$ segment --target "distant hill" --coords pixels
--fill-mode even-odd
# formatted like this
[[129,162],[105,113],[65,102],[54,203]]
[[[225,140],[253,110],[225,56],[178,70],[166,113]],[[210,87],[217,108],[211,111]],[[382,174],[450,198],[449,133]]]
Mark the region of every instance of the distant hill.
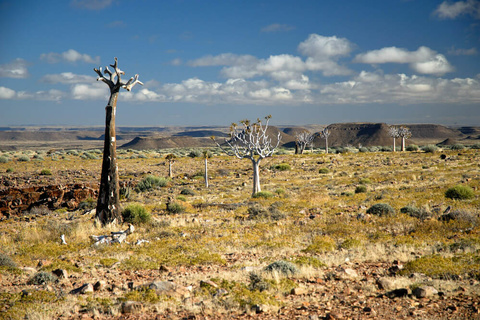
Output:
[[136,150],[151,149],[182,148],[207,147],[211,147],[215,146],[214,142],[209,138],[182,137],[177,137],[163,137],[159,138],[151,137],[136,137],[131,141],[118,147],[124,149],[134,149]]
[[186,137],[207,137],[209,138],[213,136],[218,137],[225,137],[229,136],[225,133],[221,131],[215,130],[195,130],[193,131],[187,131],[179,132],[173,135],[173,136]]

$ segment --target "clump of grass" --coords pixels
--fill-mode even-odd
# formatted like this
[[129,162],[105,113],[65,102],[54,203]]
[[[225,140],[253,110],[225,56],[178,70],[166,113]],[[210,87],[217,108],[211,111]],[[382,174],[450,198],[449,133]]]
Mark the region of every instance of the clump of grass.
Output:
[[0,267],[13,268],[17,268],[17,264],[11,258],[11,257],[3,253],[0,253]]
[[254,272],[250,272],[249,275],[250,284],[248,288],[251,291],[257,290],[261,292],[264,291],[268,290],[270,288],[270,284],[263,279],[260,274]]
[[287,163],[279,163],[281,164],[277,164],[273,166],[273,169],[277,171],[290,171],[291,169],[290,165]]
[[400,274],[407,275],[414,273],[422,273],[429,277],[445,279],[456,279],[460,276],[466,274],[473,278],[478,279],[480,278],[480,262],[478,258],[478,255],[469,253],[465,253],[461,254],[458,254],[452,257],[444,257],[438,254],[425,256],[419,258],[408,262]]
[[326,174],[330,172],[328,168],[320,168],[319,170],[319,174]]
[[50,169],[42,169],[40,173],[40,175],[52,175],[52,173]]
[[127,293],[126,292],[125,298],[126,300],[135,301],[154,304],[160,301],[160,298],[155,291],[155,290],[147,288],[143,288],[138,290],[133,290]]
[[95,208],[96,206],[96,201],[92,198],[90,197],[85,200],[79,203],[78,209],[81,210],[91,210]]
[[372,183],[371,179],[367,178],[361,178],[359,181],[360,184],[363,185],[370,184]]
[[27,155],[23,155],[17,158],[17,160],[21,162],[26,162],[30,161],[30,157],[26,156]]
[[363,193],[367,192],[367,187],[364,185],[360,185],[356,187],[355,191],[356,195],[358,193]]
[[274,272],[274,271],[282,274],[286,276],[294,275],[298,273],[299,271],[295,265],[295,264],[285,261],[281,260],[272,263],[266,267],[265,268],[264,270],[268,272]]
[[181,204],[177,202],[170,202],[168,203],[167,204],[166,209],[169,214],[179,214],[185,212],[186,208]]
[[474,198],[475,196],[474,192],[472,188],[468,186],[459,184],[455,186],[448,189],[445,193],[445,197],[452,199],[459,200],[466,200]]
[[450,149],[453,150],[461,150],[465,149],[465,146],[461,144],[457,144],[450,146]]
[[324,267],[327,265],[315,257],[307,256],[300,256],[292,260],[293,263],[300,266],[310,266],[315,268],[319,268]]
[[99,263],[104,267],[110,268],[111,267],[116,263],[118,262],[118,259],[112,258],[102,258],[104,259],[100,259]]
[[14,172],[14,169],[12,168],[7,168],[6,171],[6,173],[10,173]]
[[306,253],[318,254],[328,252],[335,250],[336,246],[335,240],[328,236],[318,236],[313,239],[313,240],[311,244],[304,249],[302,251]]
[[357,248],[362,246],[362,242],[360,240],[353,238],[349,238],[342,242],[342,243],[340,246],[340,248],[345,249],[350,249]]
[[51,283],[57,281],[58,279],[55,275],[49,272],[42,271],[37,273],[31,278],[27,281],[27,284],[32,285],[41,285]]
[[406,151],[413,152],[420,150],[418,149],[420,148],[416,145],[414,144],[410,144],[412,145],[408,145],[406,148]]
[[430,217],[431,216],[429,212],[428,211],[424,209],[420,209],[414,206],[409,205],[409,206],[402,207],[400,210],[400,212],[408,215],[415,218],[419,219],[424,220]]
[[278,209],[276,205],[272,205],[267,209],[262,206],[259,204],[255,204],[248,207],[247,211],[248,215],[248,219],[253,220],[258,220],[269,219],[277,221],[285,218],[285,214]]
[[0,163],[6,163],[10,161],[10,159],[4,156],[0,156]]
[[151,221],[151,215],[145,207],[139,204],[129,204],[122,212],[122,217],[124,222],[130,223],[136,225],[141,224],[145,224]]
[[370,214],[381,216],[395,215],[395,210],[389,204],[383,203],[379,203],[370,207],[366,212],[369,214]]
[[204,156],[203,155],[203,154],[201,150],[195,149],[189,152],[188,157],[195,158]]
[[143,192],[151,190],[158,187],[163,187],[167,186],[168,182],[168,179],[162,177],[158,177],[153,175],[148,175],[145,177],[137,184],[136,189],[137,192]]
[[274,197],[274,194],[268,191],[262,191],[255,193],[253,196],[253,198],[261,198],[268,199]]

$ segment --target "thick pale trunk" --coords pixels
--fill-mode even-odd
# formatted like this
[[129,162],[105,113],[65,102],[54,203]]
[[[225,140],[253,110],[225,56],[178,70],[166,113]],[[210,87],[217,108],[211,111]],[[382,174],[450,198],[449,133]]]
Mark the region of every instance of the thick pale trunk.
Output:
[[252,195],[254,195],[257,193],[261,191],[260,181],[259,174],[259,164],[261,159],[255,160],[256,159],[252,159],[253,171],[253,191]]
[[205,158],[205,175],[204,177],[205,181],[205,185],[207,189],[209,187],[208,176],[208,165],[207,158]]
[[328,138],[325,139],[326,147],[326,154],[328,154]]
[[397,151],[396,150],[396,140],[397,139],[393,138],[393,152]]
[[121,222],[121,215],[119,203],[119,183],[117,162],[116,155],[116,141],[115,122],[116,106],[118,94],[118,90],[114,90],[111,94],[109,101],[106,107],[106,121],[104,146],[101,179],[96,211],[96,218],[104,225],[118,221]]
[[403,136],[402,139],[401,150],[402,152],[405,151],[405,139]]
[[172,166],[172,162],[170,160],[169,163],[169,177],[172,178],[173,178]]

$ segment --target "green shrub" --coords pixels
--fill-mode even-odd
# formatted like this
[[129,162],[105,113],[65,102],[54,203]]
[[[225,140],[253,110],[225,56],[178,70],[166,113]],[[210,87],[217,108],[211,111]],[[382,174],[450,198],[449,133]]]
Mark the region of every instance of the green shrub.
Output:
[[461,150],[465,149],[465,146],[461,144],[454,144],[456,145],[451,145],[450,148],[452,150]]
[[313,240],[311,244],[301,251],[314,254],[319,254],[335,250],[336,246],[335,242],[331,237],[327,236],[318,236],[313,239]]
[[40,175],[52,175],[52,171],[51,173],[50,169],[42,169],[40,173]]
[[10,173],[14,172],[14,169],[12,168],[7,168],[6,171],[6,173]]
[[187,200],[185,196],[183,195],[178,195],[176,199],[182,201],[186,202]]
[[57,281],[58,279],[55,275],[49,272],[42,271],[37,273],[31,278],[27,281],[27,284],[32,285],[41,285]]
[[427,145],[423,147],[422,146],[422,150],[427,153],[435,153],[438,149],[439,148],[435,145],[433,145],[429,144],[431,145]]
[[17,160],[22,162],[26,162],[30,161],[30,157],[26,156],[27,155],[24,155],[20,156]]
[[382,203],[378,203],[370,207],[366,212],[369,214],[370,214],[381,216],[392,215],[396,212],[395,211],[389,204]]
[[253,198],[262,198],[266,199],[274,197],[274,194],[268,191],[262,191],[255,193],[253,196]]
[[195,194],[191,189],[185,188],[183,189],[182,189],[180,193],[181,195],[185,195],[194,196]]
[[461,200],[471,199],[475,197],[474,191],[471,187],[464,185],[460,185],[460,184],[455,186],[448,189],[445,193],[445,197],[452,199]]
[[360,152],[362,153],[369,152],[369,149],[366,147],[360,147],[359,149],[359,153]]
[[10,159],[4,156],[0,156],[0,163],[8,163],[6,162],[10,161]]
[[168,213],[173,214],[177,214],[185,212],[186,208],[184,206],[177,202],[170,202],[168,203],[166,208]]
[[416,145],[414,144],[410,144],[412,145],[408,145],[406,148],[406,151],[413,152],[420,150],[418,149],[420,148]]
[[320,174],[325,174],[329,173],[329,169],[327,168],[320,168],[319,171]]
[[187,155],[192,158],[203,157],[203,154],[201,150],[200,150],[194,149],[196,150],[193,150]]
[[128,223],[135,224],[143,224],[147,223],[151,221],[151,214],[148,212],[146,208],[139,204],[129,204],[122,212],[123,221]]
[[368,178],[361,178],[359,181],[359,183],[363,185],[367,184],[371,184],[373,182]]
[[413,206],[405,206],[400,209],[400,212],[408,215],[412,217],[417,218],[423,220],[427,219],[427,218],[431,217],[431,214],[424,209],[420,209]]
[[153,175],[148,175],[145,177],[137,184],[136,189],[137,192],[143,192],[151,190],[158,187],[163,187],[167,186],[168,182],[168,179],[162,177],[158,177]]
[[319,268],[327,266],[326,264],[321,261],[317,258],[309,256],[300,256],[296,258],[292,260],[292,262],[300,266],[310,266],[315,268]]
[[478,144],[474,144],[469,147],[472,149],[480,149],[480,144],[476,143]]
[[247,211],[249,220],[259,220],[270,219],[276,221],[284,219],[286,217],[284,213],[279,210],[278,209],[275,205],[270,206],[268,209],[265,208],[259,204],[255,204],[248,207]]
[[340,248],[345,249],[351,249],[360,247],[362,244],[363,243],[359,240],[354,238],[349,238],[342,242],[342,243],[340,246]]
[[293,263],[281,260],[279,261],[274,262],[266,267],[265,266],[265,271],[269,272],[273,272],[275,271],[282,274],[287,276],[296,274],[299,272],[297,268]]
[[280,163],[282,164],[277,164],[273,166],[273,169],[279,171],[287,171],[291,170],[291,168],[289,164],[287,163]]
[[367,187],[364,185],[360,185],[356,187],[355,191],[356,195],[358,193],[363,193],[367,192]]
[[263,279],[258,273],[252,272],[249,274],[250,284],[248,288],[251,292],[257,290],[261,292],[269,289],[270,288],[270,284]]

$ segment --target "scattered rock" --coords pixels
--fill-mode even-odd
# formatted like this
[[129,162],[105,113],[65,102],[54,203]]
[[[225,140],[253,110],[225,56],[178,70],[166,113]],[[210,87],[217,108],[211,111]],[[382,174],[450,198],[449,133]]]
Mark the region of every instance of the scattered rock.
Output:
[[87,283],[78,288],[74,289],[70,291],[70,294],[81,294],[92,293],[94,292],[94,288],[92,284],[88,283]]
[[294,288],[291,290],[291,294],[294,295],[303,295],[307,293],[307,290],[304,288],[296,287],[298,288]]
[[106,281],[102,280],[100,280],[96,282],[93,286],[94,290],[97,291],[101,291],[105,289],[106,285]]
[[328,313],[327,312],[325,319],[328,320],[333,320],[344,319],[343,315],[337,312],[333,311]]
[[200,283],[200,287],[211,287],[218,288],[218,285],[214,282],[210,280],[201,280]]
[[438,294],[438,292],[434,287],[430,286],[422,286],[414,289],[412,293],[417,298],[426,298],[434,296],[436,294]]
[[62,269],[56,269],[51,272],[60,279],[66,279],[68,278],[68,274],[66,270]]
[[408,295],[408,289],[404,288],[399,288],[401,289],[396,289],[388,292],[387,291],[386,296],[393,299],[393,298],[397,298],[404,297]]

